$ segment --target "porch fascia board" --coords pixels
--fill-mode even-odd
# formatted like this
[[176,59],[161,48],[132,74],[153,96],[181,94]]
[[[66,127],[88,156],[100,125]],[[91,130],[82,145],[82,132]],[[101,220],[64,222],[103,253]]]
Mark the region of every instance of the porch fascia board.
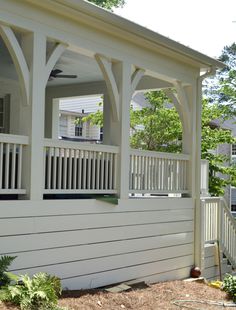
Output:
[[143,46],[160,51],[170,56],[175,56],[178,54],[185,61],[190,62],[196,66],[205,68],[213,66],[223,68],[224,64],[219,61],[194,50],[179,43],[160,34],[150,30],[113,13],[81,0],[46,0],[42,2],[38,2],[37,0],[26,0],[26,2],[51,11],[58,14],[68,17],[77,21],[79,20],[88,25],[96,25],[96,28],[120,37],[130,41],[141,46]]

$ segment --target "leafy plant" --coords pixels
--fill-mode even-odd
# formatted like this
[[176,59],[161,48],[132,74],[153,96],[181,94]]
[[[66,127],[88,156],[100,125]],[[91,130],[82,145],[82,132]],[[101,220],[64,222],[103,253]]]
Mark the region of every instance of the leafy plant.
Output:
[[57,310],[62,309],[57,305],[58,297],[61,293],[61,285],[59,277],[52,276],[46,273],[37,273],[31,278],[27,275],[17,277],[18,281],[14,284],[3,287],[0,291],[0,301],[7,301],[19,306],[23,310]]
[[121,6],[122,7],[125,3],[125,1],[123,0],[89,0],[89,1],[94,3],[99,6],[107,9],[112,10],[113,7],[117,7]]
[[13,261],[16,257],[17,256],[5,256],[7,255],[0,257],[0,287],[6,285],[10,283],[10,280],[7,271],[9,267]]
[[233,276],[229,274],[227,274],[224,279],[222,289],[229,294],[229,296],[234,300],[232,301],[236,302],[236,276]]

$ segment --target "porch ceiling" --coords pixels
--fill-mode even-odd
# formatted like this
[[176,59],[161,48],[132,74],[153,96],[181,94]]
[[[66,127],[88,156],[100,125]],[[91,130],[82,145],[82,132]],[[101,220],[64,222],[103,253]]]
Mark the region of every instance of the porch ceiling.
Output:
[[60,58],[56,65],[55,65],[54,69],[59,69],[63,71],[61,74],[68,74],[77,75],[77,78],[72,79],[68,78],[57,78],[49,81],[47,85],[48,86],[66,85],[71,84],[76,84],[90,82],[98,81],[102,81],[103,79],[102,73],[99,68],[95,59],[74,52],[67,49]]
[[[74,51],[66,50],[60,58],[54,68],[64,71],[60,74],[73,75],[77,75],[77,78],[72,79],[68,78],[56,78],[49,81],[48,82],[47,86],[52,86],[84,83],[89,82],[100,81],[104,79],[95,59],[86,56],[75,52]],[[0,37],[0,77],[10,79],[16,80],[18,79],[16,71],[11,57],[9,52],[2,39]]]

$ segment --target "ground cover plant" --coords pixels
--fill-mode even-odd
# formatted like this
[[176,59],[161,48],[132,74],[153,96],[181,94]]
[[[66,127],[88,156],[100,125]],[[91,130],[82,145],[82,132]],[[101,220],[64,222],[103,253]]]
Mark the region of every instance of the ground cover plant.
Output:
[[[236,303],[236,276],[231,276],[233,275],[228,274],[224,279],[222,287],[224,291],[228,293],[231,298],[232,298],[235,303]],[[235,306],[236,308],[236,305]]]
[[11,283],[1,287],[0,292],[0,300],[4,302],[9,302],[20,307],[20,309],[25,310],[59,310],[64,309],[58,306],[58,298],[62,291],[61,286],[60,280],[58,277],[52,276],[46,273],[36,273],[32,278],[27,275],[19,276],[14,275],[10,275]]
[[1,257],[0,258],[0,287],[10,283],[10,279],[7,272],[9,267],[16,257],[17,256],[9,256],[5,255]]

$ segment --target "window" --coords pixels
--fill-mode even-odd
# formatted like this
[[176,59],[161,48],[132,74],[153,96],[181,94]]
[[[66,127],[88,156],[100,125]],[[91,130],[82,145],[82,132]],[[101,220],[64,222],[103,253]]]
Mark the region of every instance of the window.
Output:
[[78,118],[80,117],[76,118],[75,131],[75,136],[77,136],[81,137],[83,134],[83,125],[82,118]]
[[67,126],[68,128],[67,121],[67,116],[65,115],[60,115],[59,124],[59,135],[62,136],[67,136]]
[[100,141],[103,141],[103,127],[101,127],[100,130]]
[[236,156],[236,144],[233,144],[232,147],[232,156]]

